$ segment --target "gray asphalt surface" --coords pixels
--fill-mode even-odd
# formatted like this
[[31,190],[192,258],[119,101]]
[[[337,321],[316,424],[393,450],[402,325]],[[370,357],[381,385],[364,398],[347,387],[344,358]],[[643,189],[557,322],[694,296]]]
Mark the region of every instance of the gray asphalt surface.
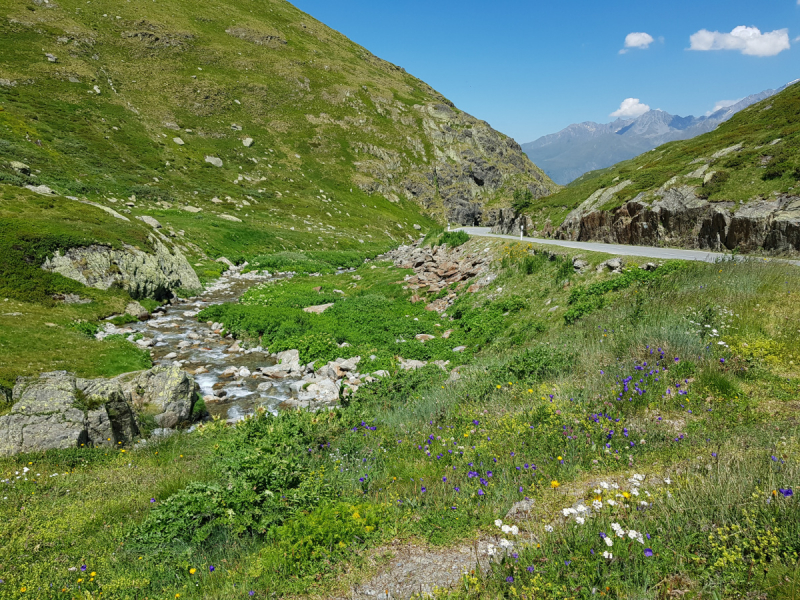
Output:
[[[460,227],[459,229],[473,236],[488,237],[530,242],[618,255],[643,257],[663,260],[676,259],[707,262],[712,263],[723,258],[730,258],[730,254],[725,254],[699,250],[693,250],[612,244],[597,242],[578,242],[543,238],[523,237],[490,233],[490,229],[486,227]],[[766,259],[767,261],[775,260],[800,266],[800,261],[779,259]],[[738,254],[737,259],[747,258]]]

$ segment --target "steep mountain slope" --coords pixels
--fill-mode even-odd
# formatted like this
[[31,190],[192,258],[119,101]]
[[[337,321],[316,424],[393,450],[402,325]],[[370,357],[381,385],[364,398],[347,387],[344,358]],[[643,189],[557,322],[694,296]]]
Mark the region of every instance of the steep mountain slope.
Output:
[[406,238],[413,223],[429,226],[433,221],[477,222],[484,202],[497,201],[518,187],[529,187],[537,198],[557,188],[527,158],[514,141],[458,109],[423,82],[375,56],[282,0],[223,0],[212,5],[165,0],[120,3],[107,0],[9,0],[0,13],[0,183],[49,187],[58,194],[86,197],[135,217],[150,215],[186,242],[181,245],[193,258],[317,246],[356,247]]
[[667,142],[692,138],[712,130],[741,110],[783,90],[784,86],[776,90],[768,90],[746,97],[735,104],[703,117],[679,117],[660,110],[650,111],[635,119],[620,119],[608,124],[589,122],[571,125],[559,132],[544,136],[535,141],[521,145],[524,152],[557,183],[565,185],[587,172],[605,168],[623,160],[627,160]]
[[793,254],[800,251],[800,83],[795,83],[778,94],[742,110],[713,131],[687,141],[671,142],[631,160],[607,169],[586,174],[561,191],[547,198],[532,202],[520,216],[505,210],[496,218],[496,227],[502,232],[518,232],[521,225],[530,233],[564,239],[591,240],[648,245],[662,245]]

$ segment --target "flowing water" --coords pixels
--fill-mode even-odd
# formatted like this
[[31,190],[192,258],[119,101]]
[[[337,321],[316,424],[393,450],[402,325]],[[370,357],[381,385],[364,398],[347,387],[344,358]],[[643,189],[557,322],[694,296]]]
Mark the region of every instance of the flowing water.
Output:
[[[275,381],[260,375],[256,370],[276,363],[265,349],[257,348],[241,351],[230,351],[231,347],[236,347],[236,340],[223,337],[206,322],[198,322],[196,315],[201,310],[212,305],[235,301],[252,286],[270,280],[271,276],[252,273],[243,274],[234,267],[197,297],[171,305],[167,305],[153,314],[153,318],[130,326],[134,331],[153,341],[151,348],[154,365],[178,365],[194,375],[206,400],[206,407],[211,415],[233,422],[253,413],[259,406],[275,412],[280,404],[292,396],[290,386],[295,380],[289,379]],[[223,374],[235,367],[239,373],[232,375]]]

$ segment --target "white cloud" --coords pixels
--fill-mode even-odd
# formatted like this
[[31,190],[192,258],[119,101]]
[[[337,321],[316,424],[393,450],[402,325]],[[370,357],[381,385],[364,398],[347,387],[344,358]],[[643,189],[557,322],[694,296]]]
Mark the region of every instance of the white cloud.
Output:
[[704,29],[697,32],[690,37],[690,50],[702,51],[721,50],[738,50],[747,55],[764,57],[777,55],[781,52],[790,48],[788,29],[782,29],[764,33],[755,27],[740,26],[733,29],[731,33],[712,32]]
[[611,117],[617,117],[636,118],[651,110],[649,106],[640,102],[640,100],[636,98],[626,98],[621,104],[618,110],[610,114]]
[[641,49],[646,49],[655,41],[653,37],[647,33],[643,32],[632,32],[625,37],[625,47],[620,52],[620,54],[625,54],[630,49],[636,48]]

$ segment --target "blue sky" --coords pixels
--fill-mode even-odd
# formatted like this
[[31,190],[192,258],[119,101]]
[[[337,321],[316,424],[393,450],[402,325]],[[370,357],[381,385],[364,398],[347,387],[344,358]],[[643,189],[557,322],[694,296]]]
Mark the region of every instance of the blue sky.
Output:
[[[464,0],[292,0],[296,6],[380,56],[424,80],[463,109],[523,143],[581,121],[608,122],[626,98],[638,98],[641,104],[683,116],[704,114],[721,101],[734,100],[800,78],[800,0],[674,0],[670,2],[634,2],[622,0],[495,0],[491,2]],[[632,46],[625,51],[626,37],[632,33],[648,34],[628,38]],[[643,109],[629,100],[628,113]]]

